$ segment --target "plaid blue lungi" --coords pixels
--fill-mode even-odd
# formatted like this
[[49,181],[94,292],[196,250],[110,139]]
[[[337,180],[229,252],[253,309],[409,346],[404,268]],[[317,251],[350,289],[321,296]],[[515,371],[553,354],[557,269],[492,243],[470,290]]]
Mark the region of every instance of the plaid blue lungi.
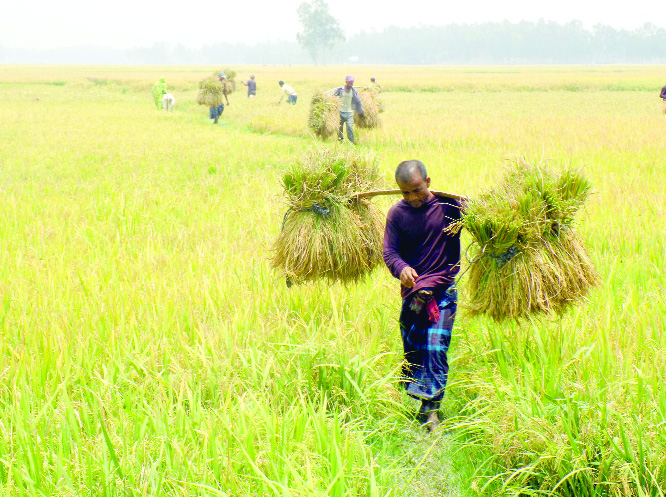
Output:
[[217,107],[213,107],[209,108],[209,115],[210,119],[215,119],[221,117],[222,114],[224,109],[224,105],[222,104]]
[[442,400],[447,382],[449,367],[447,355],[451,340],[451,335],[457,308],[457,295],[455,284],[439,289],[431,289],[438,305],[440,313],[440,319],[437,323],[429,321],[427,312],[425,308],[418,314],[410,309],[411,296],[403,300],[402,310],[400,317],[400,327],[403,343],[405,358],[402,370],[407,394],[415,398],[437,402]]

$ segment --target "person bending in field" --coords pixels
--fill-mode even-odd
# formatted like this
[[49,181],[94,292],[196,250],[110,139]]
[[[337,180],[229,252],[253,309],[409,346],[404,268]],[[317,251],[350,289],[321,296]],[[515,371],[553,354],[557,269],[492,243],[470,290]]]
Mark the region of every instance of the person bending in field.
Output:
[[381,86],[376,82],[376,78],[372,77],[371,76],[371,81],[373,89],[377,90],[379,93],[381,90]]
[[164,95],[168,93],[167,87],[165,82],[165,78],[160,78],[158,82],[153,86],[152,93],[153,98],[157,109],[163,108],[163,99]]
[[279,105],[286,94],[288,96],[286,103],[294,105],[297,103],[297,94],[294,89],[290,86],[286,84],[282,80],[278,82],[282,90],[280,98],[277,103]]
[[[213,120],[213,124],[217,124],[225,108],[224,104],[220,104],[218,107],[209,107],[209,117]],[[226,102],[227,106],[230,105],[228,98],[229,91],[227,88],[226,81],[227,77],[225,73],[221,72],[218,76],[219,76],[219,80],[223,86],[222,93]]]
[[338,133],[338,140],[343,142],[344,138],[343,131],[346,124],[347,136],[350,142],[354,144],[355,140],[353,130],[354,121],[353,116],[354,110],[363,118],[363,110],[361,101],[357,91],[353,88],[354,78],[351,76],[346,76],[345,85],[334,90],[333,93],[334,96],[340,97],[340,104],[339,109],[340,117],[340,121]]
[[445,228],[461,217],[461,206],[456,200],[435,196],[429,189],[430,181],[423,163],[417,160],[411,160],[400,163],[396,170],[395,179],[404,199],[391,207],[388,213],[383,242],[383,256],[385,263],[392,275],[400,280],[401,286],[402,307],[399,322],[404,351],[403,375],[407,394],[422,401],[417,418],[429,431],[433,431],[440,425],[438,411],[445,392],[449,368],[447,356],[457,307],[457,296],[455,281],[460,265],[460,235],[446,232]]
[[246,82],[242,81],[243,85],[247,86],[247,96],[248,98],[252,98],[256,97],[256,85],[255,76],[251,75],[249,80]]
[[660,99],[661,97],[663,101],[666,102],[666,85],[663,87],[662,88],[660,94]]

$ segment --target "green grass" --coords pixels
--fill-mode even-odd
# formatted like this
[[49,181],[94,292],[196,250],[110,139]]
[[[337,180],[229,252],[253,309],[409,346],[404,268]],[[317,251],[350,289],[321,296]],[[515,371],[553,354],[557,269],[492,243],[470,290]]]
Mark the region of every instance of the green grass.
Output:
[[[242,91],[233,94],[219,126],[209,125],[206,108],[195,105],[197,82],[213,68],[20,67],[4,67],[0,79],[0,272],[0,495],[191,495],[468,496],[487,485],[487,495],[662,495],[666,469],[666,337],[663,221],[666,217],[663,115],[657,96],[663,67],[530,68],[354,68],[358,84],[373,75],[386,88],[382,130],[358,130],[361,151],[374,151],[387,181],[400,161],[417,157],[427,164],[434,188],[473,195],[502,178],[504,157],[546,158],[583,168],[595,188],[577,226],[603,278],[587,303],[556,319],[504,325],[460,313],[454,331],[452,373],[444,410],[448,419],[443,437],[425,437],[410,420],[412,405],[396,384],[401,348],[396,321],[400,307],[397,282],[381,269],[366,281],[346,287],[324,283],[289,289],[269,268],[268,250],[279,229],[285,209],[279,181],[294,157],[316,145],[306,127],[310,92],[339,85],[348,68],[239,68],[239,76],[256,73],[259,97],[249,102]],[[175,113],[155,111],[149,88],[163,75],[177,100]],[[279,78],[299,92],[298,106],[270,105],[279,98]]]

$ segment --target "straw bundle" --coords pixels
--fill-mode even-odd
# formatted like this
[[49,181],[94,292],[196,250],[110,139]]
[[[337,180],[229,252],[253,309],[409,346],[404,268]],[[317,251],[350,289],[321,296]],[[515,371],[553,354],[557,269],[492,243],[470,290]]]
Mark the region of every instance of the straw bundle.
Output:
[[209,107],[216,107],[224,103],[223,91],[224,87],[217,74],[204,78],[199,84],[199,92],[197,96],[197,105],[206,105]]
[[363,109],[363,118],[356,113],[354,115],[354,122],[357,127],[370,129],[382,126],[379,117],[380,109],[378,105],[378,97],[377,92],[366,89],[362,89],[358,91]]
[[556,177],[539,165],[532,166],[517,160],[516,166],[498,188],[469,201],[457,228],[464,226],[473,237],[474,254],[468,271],[469,308],[472,314],[485,313],[497,321],[522,318],[535,313],[561,313],[571,304],[583,300],[591,288],[599,283],[599,277],[593,266],[582,242],[573,229],[574,216],[589,194],[590,184],[580,173],[568,170]]
[[283,185],[289,208],[285,216],[282,229],[273,246],[272,266],[286,275],[288,282],[299,283],[324,278],[346,282],[355,281],[367,274],[382,261],[383,218],[378,209],[366,199],[350,200],[350,194],[374,188],[380,179],[374,158],[348,151],[344,153],[322,149],[311,152],[290,168],[283,178]]
[[327,95],[318,90],[313,96],[311,102],[308,123],[309,128],[318,136],[324,140],[336,134],[340,123],[339,106],[339,99],[331,95]]
[[225,81],[225,88],[227,95],[231,94],[232,92],[236,91],[236,82],[235,78],[237,74],[237,72],[231,69],[227,68],[222,71],[217,72],[224,72],[227,77]]

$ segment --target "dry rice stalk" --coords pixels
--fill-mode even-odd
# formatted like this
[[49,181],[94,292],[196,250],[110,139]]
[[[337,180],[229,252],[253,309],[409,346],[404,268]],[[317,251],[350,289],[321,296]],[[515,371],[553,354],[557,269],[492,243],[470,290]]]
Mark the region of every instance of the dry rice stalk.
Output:
[[499,187],[472,200],[467,204],[461,221],[456,228],[465,226],[474,239],[473,257],[470,263],[467,289],[469,296],[468,306],[472,314],[484,313],[497,320],[522,318],[532,314],[562,312],[571,304],[581,301],[600,280],[582,243],[573,230],[574,215],[589,195],[590,183],[578,172],[568,170],[556,177],[541,165],[530,165],[520,159]]
[[340,123],[339,106],[339,99],[331,95],[327,95],[319,91],[312,96],[308,125],[318,137],[319,136],[324,140],[336,134]]
[[311,152],[291,167],[284,177],[283,184],[289,208],[285,217],[283,227],[273,246],[272,266],[285,274],[289,281],[296,283],[325,278],[347,282],[356,280],[366,275],[382,261],[383,217],[379,210],[366,199],[351,200],[349,195],[359,190],[366,190],[377,186],[379,179],[377,167],[373,158],[350,151],[344,153],[322,149]]
[[358,127],[371,129],[376,128],[381,126],[381,121],[378,115],[380,111],[377,103],[378,99],[377,92],[366,89],[362,89],[358,91],[361,101],[363,109],[363,118],[356,113],[354,113],[354,122]]

